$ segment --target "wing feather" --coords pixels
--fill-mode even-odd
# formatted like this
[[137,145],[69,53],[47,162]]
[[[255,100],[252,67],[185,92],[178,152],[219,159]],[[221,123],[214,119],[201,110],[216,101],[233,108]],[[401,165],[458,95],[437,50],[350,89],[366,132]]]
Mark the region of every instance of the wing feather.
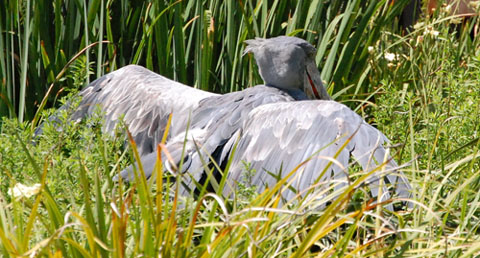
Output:
[[96,80],[79,93],[82,98],[78,108],[74,112],[71,117],[74,120],[80,120],[92,114],[99,107],[104,114],[104,131],[109,133],[113,131],[119,120],[122,116],[132,135],[137,142],[138,149],[141,155],[152,152],[162,137],[170,113],[173,113],[172,131],[184,131],[190,110],[195,109],[200,101],[205,98],[218,95],[189,87],[152,72],[140,66],[134,65],[129,65],[101,77]]
[[[243,134],[238,143],[236,153],[228,175],[232,181],[246,181],[243,161],[251,164],[251,168],[257,170],[252,182],[262,191],[268,185],[272,187],[278,180],[266,171],[277,172],[282,166],[281,177],[285,176],[299,164],[313,156],[312,160],[299,170],[292,185],[303,191],[316,182],[324,169],[339,150],[348,138],[353,134],[352,138],[336,158],[337,163],[333,163],[319,181],[329,184],[334,181],[341,182],[335,186],[337,190],[348,183],[347,171],[350,155],[354,156],[366,171],[373,169],[383,162],[386,151],[383,145],[388,140],[381,132],[366,123],[361,117],[344,105],[333,101],[297,101],[293,102],[283,102],[263,105],[251,111],[243,126]],[[386,174],[387,180],[394,186],[397,194],[402,197],[409,197],[411,188],[406,177],[399,171]],[[378,185],[379,173],[375,173],[369,180],[373,195],[378,194]],[[387,157],[390,161],[387,166],[387,170],[394,170],[398,166],[391,158]],[[288,199],[294,197],[295,192],[287,192],[283,196]],[[382,192],[386,193],[384,199],[389,198],[387,188]],[[378,163],[372,163],[371,155]],[[224,193],[229,194],[232,189],[227,189]]]
[[[192,164],[189,171],[194,179],[199,181],[203,175],[203,161],[209,162],[211,155],[219,165],[222,163],[223,158],[227,157],[234,143],[228,140],[236,139],[242,126],[250,111],[266,103],[271,103],[294,100],[289,94],[281,90],[263,85],[259,85],[239,92],[234,92],[223,95],[215,96],[201,100],[198,106],[192,113],[186,152],[192,157]],[[170,145],[178,145],[173,139]],[[176,137],[177,140],[183,141],[183,137]],[[197,145],[201,150],[197,153]],[[186,182],[191,186],[192,182]]]

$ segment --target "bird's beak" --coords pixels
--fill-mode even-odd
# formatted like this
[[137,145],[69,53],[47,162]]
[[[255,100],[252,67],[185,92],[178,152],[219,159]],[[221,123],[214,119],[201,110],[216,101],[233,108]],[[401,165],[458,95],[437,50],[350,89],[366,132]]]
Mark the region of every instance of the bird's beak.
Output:
[[306,93],[309,99],[315,99],[330,100],[331,98],[328,94],[321,80],[320,74],[313,60],[312,60],[306,63],[306,69],[304,83],[304,90]]

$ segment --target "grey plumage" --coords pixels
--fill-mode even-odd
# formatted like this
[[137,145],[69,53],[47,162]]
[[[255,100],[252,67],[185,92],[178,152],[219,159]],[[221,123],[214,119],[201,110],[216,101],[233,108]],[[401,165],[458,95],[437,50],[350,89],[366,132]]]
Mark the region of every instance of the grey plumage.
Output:
[[173,113],[171,135],[175,135],[185,130],[191,110],[195,109],[201,99],[218,95],[190,87],[166,78],[140,66],[134,65],[129,65],[101,77],[94,81],[79,93],[81,99],[80,103],[71,116],[71,120],[80,120],[92,114],[98,107],[104,115],[104,124],[103,131],[107,133],[112,132],[122,116],[137,145],[140,155],[145,155],[154,151],[162,138],[169,114]]
[[[386,150],[384,146],[388,141],[382,133],[367,123],[358,115],[347,107],[337,102],[317,100],[319,101],[285,102],[264,105],[253,110],[242,127],[242,136],[239,140],[236,150],[237,154],[234,158],[229,171],[229,182],[245,181],[243,161],[249,163],[256,172],[252,180],[261,192],[266,186],[273,186],[278,180],[266,171],[276,174],[282,164],[281,179],[298,165],[310,158],[312,159],[297,171],[297,175],[293,177],[292,186],[296,189],[303,190],[312,185],[330,161],[326,158],[333,158],[339,150],[340,152],[336,159],[340,165],[334,162],[320,180],[320,182],[329,182],[333,179],[343,181],[338,187],[348,183],[347,176],[348,162],[351,155],[358,161],[365,171],[370,171],[387,160],[385,177],[388,182],[395,186],[395,192],[400,196],[408,198],[411,188],[404,174],[394,170],[399,167],[390,156],[386,156]],[[379,173],[375,173],[368,181],[373,194],[377,196]],[[288,191],[283,195],[287,199],[291,199],[296,193]],[[353,135],[343,151],[340,147]],[[388,199],[388,188],[383,188],[385,195],[383,199]],[[227,195],[231,189],[224,190]]]
[[[373,196],[377,196],[379,191],[379,178],[384,175],[387,185],[382,188],[382,201],[391,198],[388,185],[392,186],[397,196],[405,198],[410,197],[411,187],[405,175],[398,170],[398,166],[386,151],[387,138],[378,130],[365,122],[360,116],[344,105],[330,100],[302,101],[295,101],[292,97],[256,106],[248,105],[236,105],[235,101],[228,103],[232,108],[233,113],[246,107],[246,115],[239,116],[232,125],[229,119],[238,115],[225,112],[217,119],[208,122],[208,127],[196,127],[197,123],[192,123],[192,128],[202,128],[201,133],[193,129],[188,138],[186,152],[189,157],[189,162],[186,166],[191,176],[185,177],[184,182],[188,187],[182,189],[184,194],[195,188],[194,179],[198,182],[205,176],[203,162],[209,160],[210,154],[217,164],[221,164],[228,160],[233,146],[237,144],[235,156],[229,170],[228,183],[235,188],[238,182],[246,183],[245,172],[245,161],[256,172],[250,183],[256,186],[258,191],[262,191],[266,187],[276,185],[278,178],[284,177],[297,166],[306,160],[311,159],[293,175],[292,186],[299,191],[307,189],[316,181],[325,183],[323,189],[327,188],[334,180],[337,185],[334,189],[339,189],[349,183],[348,174],[350,155],[361,165],[366,172],[373,170],[386,161],[385,168],[374,173],[367,181]],[[282,195],[287,201],[298,193],[288,190]],[[318,178],[333,158],[335,161],[321,178]],[[222,191],[227,197],[234,190],[228,187]],[[266,86],[257,86],[251,89],[263,90]],[[201,103],[195,113],[201,113]],[[342,150],[343,145],[348,138],[349,141]],[[198,152],[194,142],[198,145],[200,152]],[[230,98],[223,98],[227,103]],[[219,109],[220,114],[226,109]]]
[[[218,149],[219,156],[215,157],[219,163],[228,155],[228,149],[223,150],[224,146],[239,130],[251,111],[257,107],[269,103],[289,101],[295,101],[293,97],[283,90],[262,85],[259,85],[239,92],[234,92],[223,95],[213,96],[201,100],[198,105],[192,113],[188,132],[179,133],[166,144],[169,151],[179,155],[172,155],[175,162],[181,160],[180,155],[184,152],[178,149],[183,149],[183,141],[187,139],[185,150],[186,155],[190,157],[192,161],[191,165],[184,169],[189,169],[192,176],[198,181],[203,175],[203,166],[202,161],[208,161],[210,156]],[[153,164],[149,164],[149,161],[155,161],[155,153],[142,158],[142,163],[149,168],[154,168]],[[121,177],[128,179],[133,179],[133,174],[132,167],[121,172]],[[146,177],[151,176],[151,170],[145,169]],[[202,150],[199,154],[197,151],[197,146]],[[189,182],[190,187],[193,188],[193,182]]]

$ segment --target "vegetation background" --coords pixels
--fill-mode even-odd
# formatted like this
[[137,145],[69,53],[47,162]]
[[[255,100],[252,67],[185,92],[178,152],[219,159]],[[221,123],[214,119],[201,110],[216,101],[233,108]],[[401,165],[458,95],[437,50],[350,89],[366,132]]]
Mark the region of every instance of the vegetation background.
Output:
[[[5,256],[65,256],[69,257],[124,256],[302,256],[362,256],[473,257],[480,253],[479,220],[480,179],[479,174],[480,42],[472,33],[479,24],[477,16],[467,19],[451,16],[451,6],[443,5],[431,17],[424,15],[409,32],[399,29],[398,16],[408,1],[319,1],[294,1],[212,0],[194,1],[56,0],[52,1],[0,0],[0,52],[0,128],[0,253]],[[316,61],[329,91],[335,99],[348,105],[381,130],[398,146],[394,151],[415,189],[412,200],[418,205],[411,211],[389,212],[369,203],[365,193],[351,186],[325,210],[312,209],[316,204],[301,202],[282,207],[276,200],[282,185],[258,194],[252,189],[243,189],[238,200],[226,200],[216,194],[207,194],[183,208],[177,208],[177,199],[167,190],[167,182],[149,183],[140,180],[128,187],[113,183],[110,177],[131,161],[131,152],[123,149],[123,138],[102,135],[99,128],[100,119],[95,117],[81,124],[70,124],[63,113],[64,129],[61,133],[48,124],[44,134],[35,145],[31,144],[32,130],[41,119],[45,107],[60,106],[60,97],[79,90],[92,80],[127,64],[139,64],[175,80],[206,90],[225,93],[261,83],[252,56],[242,56],[245,38],[293,35],[309,40],[318,50]],[[13,190],[21,187],[20,183],[27,185],[38,185],[15,194]],[[359,185],[364,178],[358,176],[354,182]]]

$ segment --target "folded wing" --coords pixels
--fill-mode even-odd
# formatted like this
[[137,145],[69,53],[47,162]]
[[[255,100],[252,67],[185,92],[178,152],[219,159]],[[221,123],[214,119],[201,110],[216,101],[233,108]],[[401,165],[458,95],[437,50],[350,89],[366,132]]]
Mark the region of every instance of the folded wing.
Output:
[[[310,158],[308,162],[300,168],[292,178],[292,186],[299,191],[289,191],[284,194],[285,199],[290,199],[299,192],[308,188],[317,182],[329,184],[336,181],[338,188],[348,183],[348,168],[350,156],[354,157],[366,171],[376,168],[387,159],[385,179],[389,184],[393,185],[398,197],[409,197],[411,188],[407,179],[403,173],[394,169],[398,166],[392,158],[386,154],[385,144],[388,140],[382,133],[367,123],[358,115],[347,107],[334,101],[297,101],[263,105],[253,110],[245,121],[229,174],[230,182],[240,181],[244,182],[248,181],[257,186],[257,190],[261,191],[266,187],[275,185],[279,179],[284,177],[297,166]],[[378,186],[380,170],[369,178],[368,182],[374,197],[378,194]],[[245,164],[249,164],[249,168],[256,171],[252,178],[246,178]],[[383,199],[390,198],[386,187],[384,193]],[[343,149],[342,147],[349,137],[352,137]],[[226,194],[232,191],[228,188]],[[230,141],[236,141],[233,137]]]

